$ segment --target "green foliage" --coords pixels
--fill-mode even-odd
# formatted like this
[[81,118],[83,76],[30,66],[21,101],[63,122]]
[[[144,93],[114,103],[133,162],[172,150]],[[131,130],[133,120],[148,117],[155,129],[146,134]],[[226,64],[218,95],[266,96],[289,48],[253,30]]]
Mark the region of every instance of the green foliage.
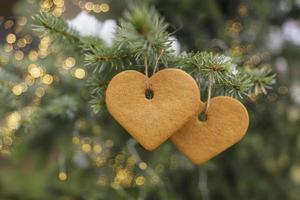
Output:
[[267,93],[267,89],[271,89],[273,84],[275,84],[275,80],[276,74],[272,74],[271,71],[271,69],[267,67],[260,67],[262,68],[257,68],[249,69],[251,68],[246,68],[245,71],[250,77],[253,84],[253,85],[252,89],[255,94],[263,93],[265,94]]
[[110,79],[106,78],[108,73],[111,77],[121,71],[130,69],[143,71],[146,64],[153,71],[155,67],[162,65],[162,68],[172,66],[180,68],[191,74],[202,88],[205,91],[209,77],[213,83],[217,94],[222,94],[242,98],[249,95],[253,90],[257,96],[260,91],[266,92],[274,82],[274,75],[269,75],[270,73],[263,69],[247,69],[247,73],[234,63],[230,57],[218,54],[203,52],[183,54],[177,57],[171,49],[171,35],[167,31],[168,24],[164,20],[154,9],[146,6],[140,7],[135,7],[125,13],[124,18],[120,20],[120,25],[116,30],[114,44],[111,48],[106,46],[100,39],[94,37],[82,38],[71,29],[69,29],[64,21],[48,14],[40,14],[34,17],[36,24],[34,29],[42,32],[42,35],[49,35],[53,37],[67,38],[70,42],[75,41],[79,41],[79,47],[84,55],[86,66],[93,69],[94,74],[90,81],[91,92],[93,99],[91,103],[94,110],[97,111],[103,106],[105,89]]
[[231,96],[238,98],[243,98],[244,96],[248,96],[250,91],[253,86],[253,84],[251,81],[251,80],[248,75],[242,72],[237,72],[237,74],[230,74],[226,77],[225,81],[220,83],[220,85],[223,90],[219,91],[220,94]]
[[[171,24],[181,28],[175,33],[182,45],[182,50],[193,49],[194,53],[181,53],[178,57],[169,50],[169,38],[160,36],[156,39],[152,28],[170,36],[166,29],[158,29],[153,22],[154,15],[161,19],[156,12],[146,12],[142,8],[130,10],[118,28],[113,47],[108,47],[101,39],[94,37],[82,37],[69,28],[64,21],[49,14],[44,24],[36,22],[42,35],[45,31],[55,42],[49,49],[49,56],[33,62],[55,77],[52,85],[42,85],[41,78],[36,78],[34,85],[29,86],[27,91],[18,96],[12,94],[11,87],[24,81],[30,63],[25,52],[25,60],[15,62],[13,52],[8,62],[4,60],[5,66],[0,66],[0,80],[4,82],[4,93],[0,94],[1,103],[0,110],[5,122],[7,116],[16,112],[21,114],[22,122],[15,133],[14,147],[10,157],[5,161],[1,158],[0,197],[4,199],[56,199],[60,200],[71,199],[93,200],[104,199],[170,199],[174,200],[193,199],[297,199],[299,192],[298,166],[299,120],[295,119],[298,108],[292,101],[279,93],[284,87],[271,91],[267,98],[257,98],[255,104],[247,104],[251,122],[251,127],[246,137],[238,144],[200,167],[192,164],[168,142],[153,152],[144,151],[112,118],[105,110],[104,96],[107,85],[114,75],[124,70],[131,69],[144,72],[144,62],[146,57],[150,76],[158,61],[158,68],[174,67],[182,69],[191,74],[201,86],[201,92],[206,94],[209,80],[213,81],[213,95],[227,95],[243,98],[253,93],[258,94],[269,89],[274,83],[275,78],[268,68],[257,66],[253,67],[243,66],[245,59],[256,53],[255,48],[264,46],[265,42],[260,41],[243,43],[246,35],[222,37],[228,33],[227,20],[231,18],[240,22],[244,30],[256,33],[258,39],[268,33],[268,26],[260,27],[264,19],[251,16],[251,5],[261,6],[261,1],[242,1],[243,5],[247,3],[248,14],[241,19],[234,13],[239,5],[234,1],[226,1],[226,6],[218,1],[156,1],[157,6]],[[118,172],[125,169],[131,173],[132,181],[130,185],[114,185]],[[255,47],[240,57],[232,56],[231,52],[232,44],[245,45],[250,44]],[[57,159],[61,154],[65,154],[65,168],[69,177],[64,183],[56,177],[61,169]],[[81,67],[85,63],[89,81],[76,79],[72,74],[77,67]],[[209,51],[211,46],[215,50],[215,38],[225,45],[224,52],[215,53],[209,52],[197,52],[198,49]],[[62,63],[69,55],[76,59],[76,65],[70,69],[64,69]],[[144,21],[151,30],[147,32],[151,40],[146,39],[138,31]],[[45,94],[42,98],[35,96],[36,89],[42,86],[45,90]],[[81,166],[76,160],[79,153],[90,166]],[[145,177],[145,184],[139,187],[134,183],[139,176]],[[82,152],[82,145],[86,142],[91,145],[90,152]],[[97,155],[93,148],[95,144],[100,144],[103,151]],[[129,37],[119,38],[118,31],[125,33],[127,28]],[[144,162],[148,165],[144,171],[138,166]],[[99,158],[106,160],[102,165],[96,165]],[[33,118],[26,114],[26,109],[34,114]],[[112,2],[111,11],[118,15]],[[282,86],[282,73],[277,78]],[[80,138],[80,143],[76,144],[71,141]],[[95,115],[92,111],[101,111],[101,115]],[[273,98],[277,98],[281,101],[276,105]],[[268,0],[268,6],[273,5],[274,1]],[[91,99],[92,108],[87,103]],[[114,145],[109,147],[112,140]],[[260,29],[253,28],[253,24]]]
[[40,33],[42,37],[43,36],[49,35],[54,40],[71,42],[71,43],[80,41],[79,40],[78,35],[76,31],[68,27],[67,23],[65,21],[50,14],[49,13],[41,12],[40,14],[33,17],[33,21],[34,19],[35,23],[33,26],[33,30]]
[[196,77],[204,78],[213,77],[213,82],[221,82],[227,74],[232,74],[234,69],[236,68],[236,64],[233,64],[232,59],[229,57],[222,55],[216,55],[210,52],[211,53],[204,52],[200,52],[202,53],[191,53],[187,55],[183,55],[183,56],[179,61],[182,66],[183,69],[188,71]]
[[140,7],[135,7],[125,13],[124,18],[120,20],[120,27],[116,31],[116,38],[115,40],[117,49],[121,49],[124,48],[129,50],[129,53],[133,54],[137,60],[143,60],[145,56],[150,58],[149,62],[149,66],[154,66],[154,58],[161,53],[162,49],[164,52],[162,55],[162,60],[167,60],[170,53],[171,42],[172,42],[169,38],[170,35],[167,31],[168,24],[164,20],[153,8],[149,8],[145,6]]

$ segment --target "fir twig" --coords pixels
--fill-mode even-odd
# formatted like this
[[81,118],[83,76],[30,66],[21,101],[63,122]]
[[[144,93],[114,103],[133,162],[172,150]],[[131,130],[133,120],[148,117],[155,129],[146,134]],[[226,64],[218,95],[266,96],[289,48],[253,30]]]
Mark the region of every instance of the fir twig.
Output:
[[80,40],[78,33],[74,30],[68,27],[67,23],[63,20],[48,13],[42,12],[40,14],[33,16],[33,20],[35,23],[33,26],[33,30],[40,33],[42,37],[43,36],[50,36],[55,40],[65,41],[70,42],[79,42]]
[[[173,67],[181,68],[193,76],[200,86],[205,89],[209,78],[213,85],[215,94],[229,95],[237,98],[242,98],[252,93],[256,94],[265,93],[275,82],[275,75],[271,74],[269,69],[263,68],[250,68],[244,69],[236,65],[230,57],[224,55],[202,52],[183,54],[176,57],[170,49],[171,45],[170,35],[167,31],[168,24],[165,21],[154,9],[146,6],[140,7],[136,7],[125,13],[124,18],[120,20],[120,26],[116,29],[114,43],[113,47],[107,47],[101,39],[94,37],[81,38],[76,31],[72,30],[63,20],[46,13],[41,13],[33,18],[37,24],[33,27],[43,35],[48,35],[58,39],[65,39],[71,43],[76,42],[85,57],[85,64],[94,71],[89,83],[93,100],[91,102],[93,109],[97,112],[104,104],[104,95],[107,84],[113,76],[121,71],[129,69],[143,71],[145,58],[147,58],[147,68],[152,69],[154,73],[162,62],[166,68],[169,64]],[[148,70],[144,73],[148,74]]]
[[212,77],[213,82],[217,89],[216,94],[231,96],[238,98],[242,98],[249,95],[253,90],[256,95],[260,93],[257,91],[263,91],[263,93],[266,93],[266,89],[270,89],[275,82],[275,75],[270,74],[271,71],[264,68],[250,68],[246,70],[241,70],[244,68],[238,68],[236,64],[234,64],[231,58],[224,55],[215,54],[206,52],[202,52],[200,53],[193,53],[182,55],[177,61],[177,66],[183,69],[192,75],[199,84],[205,86],[207,82],[208,77]]
[[274,85],[276,81],[276,74],[272,74],[271,71],[272,73],[271,69],[265,66],[264,67],[258,68],[246,68],[245,71],[250,77],[252,84],[253,82],[252,92],[256,95],[260,94],[261,93],[265,94],[267,93],[267,89],[271,89],[272,87],[272,85]]

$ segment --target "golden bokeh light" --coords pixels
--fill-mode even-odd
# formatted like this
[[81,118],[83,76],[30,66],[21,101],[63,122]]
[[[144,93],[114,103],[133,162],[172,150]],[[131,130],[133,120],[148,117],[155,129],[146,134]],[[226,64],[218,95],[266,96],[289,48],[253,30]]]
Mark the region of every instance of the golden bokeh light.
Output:
[[7,124],[8,127],[13,130],[13,129],[17,129],[19,127],[21,119],[22,119],[21,116],[21,114],[19,112],[15,111],[16,112],[13,112],[7,116],[6,120]]
[[7,20],[4,24],[4,28],[7,29],[9,29],[13,27],[14,23],[14,21],[12,20]]
[[45,74],[42,78],[42,82],[47,85],[51,85],[53,82],[53,76],[49,74]]
[[19,61],[23,60],[24,56],[24,53],[21,51],[19,50],[15,52],[15,58],[18,62]]
[[35,94],[36,96],[41,98],[42,97],[45,95],[45,89],[41,87],[39,87],[35,90]]
[[96,153],[101,153],[102,151],[102,146],[99,144],[97,144],[93,146],[93,151]]
[[71,57],[69,57],[64,61],[63,66],[64,69],[69,69],[75,66],[76,62],[75,58]]
[[23,89],[21,85],[19,84],[14,86],[13,85],[12,90],[13,94],[17,96],[21,95],[23,93]]
[[142,176],[138,176],[135,180],[136,185],[140,186],[144,185],[146,179],[144,179],[146,178]]
[[84,69],[80,68],[79,68],[75,70],[74,76],[78,79],[84,79],[86,76],[86,71]]
[[37,51],[33,50],[31,50],[28,55],[29,60],[33,61],[37,61],[38,59],[38,55]]
[[26,25],[27,21],[27,18],[24,16],[23,16],[19,18],[17,22],[18,25],[22,26]]
[[39,67],[38,67],[34,64],[30,64],[28,67],[28,71],[33,78],[38,78],[42,76],[43,72],[43,70]]
[[109,5],[106,3],[102,3],[100,6],[102,12],[108,12],[110,9]]
[[25,38],[20,38],[17,42],[17,46],[20,48],[24,48],[25,47],[27,43]]
[[83,152],[87,153],[91,151],[91,145],[86,143],[84,144],[83,144],[81,148]]
[[59,172],[58,177],[59,180],[62,181],[66,181],[67,180],[67,176],[66,172]]
[[16,35],[12,33],[11,33],[7,35],[6,38],[7,43],[11,44],[15,43],[16,39]]
[[93,11],[96,13],[100,13],[102,10],[101,5],[99,4],[94,4]]
[[119,185],[125,185],[123,186],[130,185],[132,181],[132,179],[131,172],[127,169],[122,169],[118,170],[114,179],[114,182]]
[[85,9],[89,11],[93,10],[94,9],[94,5],[93,2],[87,2],[85,5]]
[[145,170],[147,168],[147,164],[144,162],[140,162],[142,163],[138,163],[140,164],[138,165],[140,169]]

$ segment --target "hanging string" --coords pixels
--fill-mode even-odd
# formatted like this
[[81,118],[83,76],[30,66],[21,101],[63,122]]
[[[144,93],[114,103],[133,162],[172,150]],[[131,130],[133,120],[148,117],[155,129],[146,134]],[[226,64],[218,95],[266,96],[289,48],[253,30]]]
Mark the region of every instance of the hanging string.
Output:
[[[149,81],[148,66],[148,62],[147,55],[145,55],[144,57],[144,61],[145,75],[146,77],[145,81],[146,87],[145,96],[148,100],[152,99],[154,95],[152,89],[150,87]],[[155,64],[152,75],[154,75],[156,72],[158,68],[159,61],[164,51],[163,49],[162,49],[156,59]]]
[[[148,59],[146,55],[144,57],[144,66],[145,70],[146,82],[146,87],[149,88],[149,81],[148,83],[149,79],[148,66]],[[162,55],[163,55],[164,49],[162,49],[157,57],[156,62],[155,60],[155,65],[153,70],[153,74],[152,74],[153,76],[156,72],[158,68],[159,60],[160,60]]]
[[145,74],[146,78],[145,81],[146,87],[148,90],[150,86],[149,85],[149,81],[148,66],[148,60],[146,54],[144,57],[144,62]]
[[147,78],[149,78],[148,71],[148,62],[147,64],[148,60],[147,62],[147,57],[145,54],[144,58],[144,62],[145,74]]
[[206,101],[204,113],[206,114],[208,111],[210,106],[211,94],[213,81],[212,76],[210,73],[208,83],[208,87],[207,91],[208,89],[207,101]]
[[155,64],[153,71],[153,74],[155,74],[158,68],[159,61],[164,52],[164,50],[163,48],[160,52],[160,53],[157,58]]

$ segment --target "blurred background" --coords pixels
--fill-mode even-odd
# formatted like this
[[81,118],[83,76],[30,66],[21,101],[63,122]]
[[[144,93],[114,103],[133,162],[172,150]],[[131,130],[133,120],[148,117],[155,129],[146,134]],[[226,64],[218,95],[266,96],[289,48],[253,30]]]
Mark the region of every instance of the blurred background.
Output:
[[224,53],[231,56],[242,66],[267,66],[277,73],[277,84],[266,95],[244,101],[250,115],[250,127],[245,138],[240,142],[202,166],[195,166],[177,151],[169,141],[154,152],[147,152],[138,145],[115,123],[109,123],[107,118],[93,112],[89,104],[90,97],[85,85],[92,70],[84,67],[83,56],[72,48],[52,45],[49,37],[38,37],[32,30],[31,17],[40,11],[48,12],[67,20],[69,25],[77,28],[82,35],[100,36],[110,45],[113,38],[113,30],[123,13],[135,1],[100,0],[0,0],[0,200],[48,200],[153,199],[191,200],[198,199],[300,199],[300,27],[300,0],[179,0],[149,1],[170,24],[169,30],[177,38],[172,47],[177,51],[211,51]]

